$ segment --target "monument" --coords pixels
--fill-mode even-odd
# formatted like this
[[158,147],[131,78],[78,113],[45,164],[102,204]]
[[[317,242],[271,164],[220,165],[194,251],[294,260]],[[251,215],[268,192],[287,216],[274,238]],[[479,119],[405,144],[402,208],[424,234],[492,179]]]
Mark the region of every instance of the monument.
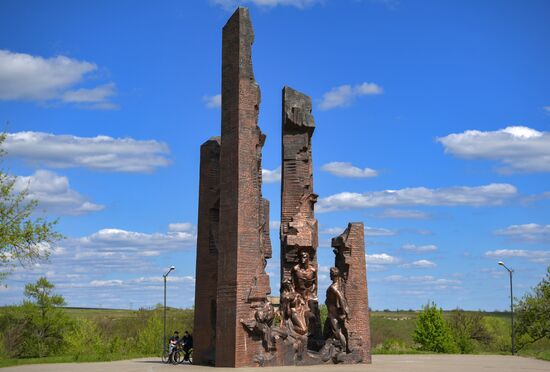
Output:
[[311,98],[289,87],[283,87],[282,130],[281,247],[280,309],[275,309],[268,296],[271,292],[269,277],[265,269],[272,252],[269,230],[269,202],[262,197],[262,150],[266,137],[257,126],[261,92],[254,78],[251,53],[254,35],[248,9],[239,7],[223,27],[222,46],[222,102],[221,137],[213,137],[201,146],[198,221],[194,334],[194,363],[228,367],[294,365],[309,365],[329,363],[370,363],[370,338],[363,223],[351,223],[343,234],[333,239],[335,263],[330,273],[332,283],[326,291],[327,318],[323,327],[320,312],[317,256],[318,228],[313,209],[318,196],[313,191],[312,149],[311,140],[315,128]]

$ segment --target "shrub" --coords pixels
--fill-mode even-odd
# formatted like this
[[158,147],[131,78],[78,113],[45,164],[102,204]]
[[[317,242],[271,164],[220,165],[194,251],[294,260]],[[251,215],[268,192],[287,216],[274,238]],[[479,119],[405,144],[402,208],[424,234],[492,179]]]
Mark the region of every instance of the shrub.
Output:
[[462,353],[474,353],[479,347],[479,343],[489,344],[491,340],[491,336],[485,326],[483,319],[483,314],[476,312],[466,312],[460,309],[456,309],[452,314],[450,318],[449,323],[453,336],[455,342],[461,354]]
[[440,353],[450,353],[457,352],[458,349],[453,339],[452,333],[448,325],[444,319],[442,309],[438,309],[435,303],[425,305],[418,317],[413,335],[413,340],[420,345],[420,350],[437,352]]

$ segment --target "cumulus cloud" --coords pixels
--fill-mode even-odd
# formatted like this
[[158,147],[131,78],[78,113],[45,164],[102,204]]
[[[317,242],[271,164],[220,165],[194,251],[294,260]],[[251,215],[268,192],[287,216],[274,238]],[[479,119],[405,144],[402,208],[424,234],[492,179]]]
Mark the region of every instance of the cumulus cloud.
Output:
[[379,174],[376,170],[369,168],[361,168],[354,166],[348,162],[329,162],[331,163],[324,164],[321,169],[334,175],[339,177],[352,178],[364,178],[375,177]]
[[221,94],[216,94],[218,95],[208,96],[203,96],[203,101],[205,104],[207,108],[220,108],[221,106]]
[[169,152],[169,148],[166,144],[153,140],[137,140],[130,138],[114,138],[106,136],[86,137],[80,137],[69,135],[57,135],[48,133],[27,131],[8,134],[4,146],[9,156],[18,157],[30,163],[41,164],[56,168],[83,167],[101,171],[141,173],[146,172],[152,172],[156,167],[167,166],[171,162],[165,157]]
[[437,266],[434,262],[424,259],[420,259],[422,260],[417,260],[412,262],[401,265],[402,267],[409,268],[432,268]]
[[550,172],[550,132],[542,132],[523,126],[511,126],[495,131],[487,131],[469,130],[462,133],[451,134],[437,139],[445,148],[445,152],[466,159],[483,159],[496,160],[504,165],[498,170],[505,173],[516,172]]
[[102,229],[88,236],[80,238],[72,242],[71,245],[86,248],[85,255],[87,256],[104,253],[110,255],[115,251],[119,253],[124,252],[139,252],[144,248],[159,250],[173,249],[185,246],[194,246],[196,239],[195,233],[191,231],[194,227],[190,227],[187,231],[169,231],[166,233],[146,233],[123,230],[124,229],[108,228]]
[[498,250],[489,251],[485,252],[485,256],[490,258],[499,259],[503,259],[513,257],[525,258],[532,262],[545,264],[550,263],[550,251],[533,250],[513,249],[502,249]]
[[488,185],[473,187],[466,186],[432,189],[424,187],[408,188],[397,190],[388,190],[362,193],[346,192],[335,194],[319,200],[316,210],[320,212],[325,212],[338,210],[405,205],[446,206],[456,206],[460,205],[475,206],[500,205],[517,195],[517,189],[513,186],[509,184],[488,184]]
[[[61,246],[51,252],[50,261],[30,270],[17,270],[10,279],[26,282],[33,281],[29,278],[46,274],[56,285],[72,306],[97,306],[101,304],[116,307],[128,307],[130,301],[143,306],[150,306],[158,303],[159,293],[162,293],[162,273],[166,272],[165,262],[171,262],[177,253],[191,250],[196,244],[195,226],[187,222],[177,222],[168,225],[168,232],[144,232],[132,231],[116,228],[105,228],[83,237],[65,239],[58,244]],[[194,277],[177,271],[174,275],[170,275],[168,279],[172,293],[178,293],[178,299],[172,298],[171,302],[177,301],[181,307],[193,305]],[[109,287],[109,291],[104,291],[104,287]]]
[[278,6],[291,6],[299,9],[303,9],[320,2],[323,0],[211,0],[211,4],[212,3],[219,6],[227,10],[232,11],[239,5],[243,4],[252,4],[262,8],[272,8]]
[[550,242],[550,225],[541,225],[533,223],[517,225],[512,225],[494,232],[499,235],[508,237],[513,240],[524,242]]
[[418,246],[414,244],[406,244],[401,247],[402,250],[415,253],[419,253],[432,252],[436,251],[438,249],[437,246],[432,244],[428,245],[424,245]]
[[76,104],[79,107],[95,109],[111,109],[119,107],[108,100],[115,94],[116,89],[114,83],[110,83],[92,88],[80,88],[72,89],[78,84],[84,82],[90,73],[99,70],[96,64],[69,58],[65,56],[59,56],[48,58],[21,53],[17,53],[6,50],[0,50],[0,100],[16,100],[45,102],[52,101]]
[[104,206],[90,201],[85,197],[70,187],[68,178],[64,176],[60,176],[53,172],[45,170],[37,170],[32,176],[21,176],[17,177],[14,187],[15,191],[20,192],[26,189],[28,190],[28,199],[39,201],[39,208],[45,210],[50,213],[55,213],[73,215],[79,215],[102,210]]
[[375,264],[376,265],[383,265],[396,264],[400,261],[395,257],[385,253],[380,253],[382,254],[365,254],[367,265]]
[[375,216],[381,218],[409,219],[427,219],[431,217],[429,213],[417,210],[398,209],[388,208],[381,213]]
[[281,181],[281,168],[280,166],[273,170],[266,169],[262,169],[262,179],[264,183],[276,183]]
[[340,107],[345,107],[350,106],[357,97],[368,95],[378,95],[383,93],[383,88],[374,83],[365,82],[353,86],[348,84],[339,86],[331,89],[330,91],[323,94],[323,98],[319,104],[319,110],[328,110]]

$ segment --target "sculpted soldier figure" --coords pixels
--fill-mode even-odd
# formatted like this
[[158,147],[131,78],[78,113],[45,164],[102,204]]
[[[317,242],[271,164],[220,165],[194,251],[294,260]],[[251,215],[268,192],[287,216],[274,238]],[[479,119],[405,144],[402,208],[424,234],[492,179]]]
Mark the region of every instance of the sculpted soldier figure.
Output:
[[299,263],[292,268],[291,273],[296,292],[298,292],[306,301],[317,300],[316,292],[317,282],[317,270],[310,262],[310,257],[308,251],[301,251],[299,254]]
[[345,322],[349,317],[349,310],[346,299],[343,292],[340,281],[340,273],[338,268],[332,267],[330,270],[330,276],[332,283],[327,290],[326,295],[326,302],[329,324],[330,324],[333,336],[337,340],[339,340],[342,347],[342,352],[347,352],[347,342]]

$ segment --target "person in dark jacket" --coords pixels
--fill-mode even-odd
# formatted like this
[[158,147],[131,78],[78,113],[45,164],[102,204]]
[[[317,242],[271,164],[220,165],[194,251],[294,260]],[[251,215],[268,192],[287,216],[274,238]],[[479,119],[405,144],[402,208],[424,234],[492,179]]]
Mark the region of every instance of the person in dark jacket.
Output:
[[191,333],[190,335],[188,331],[185,331],[184,335],[182,338],[183,345],[183,349],[185,354],[184,356],[184,360],[189,360],[190,354],[190,352],[193,347],[193,339]]

